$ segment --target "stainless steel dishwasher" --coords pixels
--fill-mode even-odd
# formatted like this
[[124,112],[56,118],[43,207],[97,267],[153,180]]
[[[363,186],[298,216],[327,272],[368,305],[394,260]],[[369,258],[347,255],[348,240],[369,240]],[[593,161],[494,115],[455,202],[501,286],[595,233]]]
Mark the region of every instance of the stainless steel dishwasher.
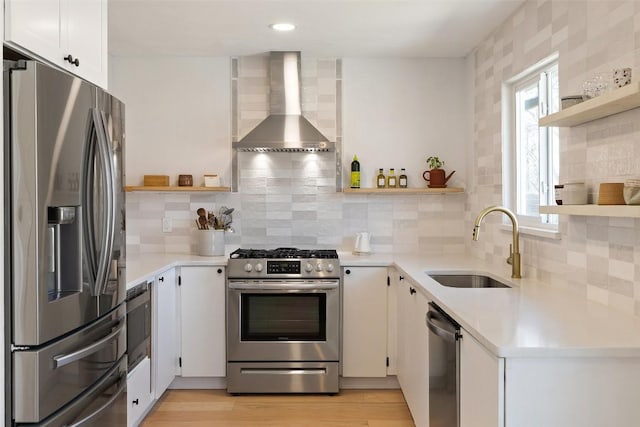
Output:
[[426,316],[426,323],[429,330],[429,415],[430,427],[459,427],[459,387],[460,383],[459,372],[459,354],[460,348],[459,341],[462,337],[459,325],[439,307],[433,303],[429,303],[429,310]]

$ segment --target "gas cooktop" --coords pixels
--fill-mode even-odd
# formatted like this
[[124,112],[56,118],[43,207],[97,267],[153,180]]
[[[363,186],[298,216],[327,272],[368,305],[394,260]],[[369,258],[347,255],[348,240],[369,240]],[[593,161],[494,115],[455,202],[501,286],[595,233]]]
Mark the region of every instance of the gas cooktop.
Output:
[[337,250],[312,250],[293,248],[277,248],[275,249],[238,249],[231,253],[230,258],[233,259],[304,259],[308,258],[331,259],[338,259]]
[[272,250],[260,249],[238,249],[231,253],[228,265],[228,278],[283,279],[313,279],[340,278],[340,267],[337,250],[312,250],[292,248],[277,248]]

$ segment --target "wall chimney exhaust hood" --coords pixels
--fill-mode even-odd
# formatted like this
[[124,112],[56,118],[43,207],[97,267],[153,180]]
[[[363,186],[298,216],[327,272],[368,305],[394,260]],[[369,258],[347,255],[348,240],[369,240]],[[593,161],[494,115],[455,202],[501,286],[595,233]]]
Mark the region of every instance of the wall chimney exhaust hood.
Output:
[[300,52],[270,52],[269,64],[270,72],[270,115],[259,124],[242,139],[233,143],[232,148],[237,151],[284,152],[335,151],[335,143],[330,141],[301,114]]

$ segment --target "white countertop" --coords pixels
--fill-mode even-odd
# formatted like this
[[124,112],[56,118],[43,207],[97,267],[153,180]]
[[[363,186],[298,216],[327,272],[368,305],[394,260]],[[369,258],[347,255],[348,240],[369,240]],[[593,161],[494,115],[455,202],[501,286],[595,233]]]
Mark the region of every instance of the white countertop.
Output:
[[161,273],[172,267],[181,266],[226,266],[229,255],[221,256],[201,256],[188,254],[170,253],[149,253],[151,254],[128,255],[126,263],[127,289],[129,289],[144,281],[151,279],[157,274]]
[[[589,300],[577,293],[544,284],[530,278],[510,279],[510,265],[490,265],[479,259],[468,255],[451,255],[445,256],[402,254],[367,255],[363,256],[344,252],[339,252],[342,267],[373,266],[394,266],[421,288],[424,294],[447,312],[455,320],[493,353],[501,357],[640,357],[640,318]],[[182,265],[222,266],[227,264],[228,255],[219,257],[206,257],[184,254],[150,254],[129,257],[127,261],[127,278],[128,288],[171,267]],[[427,275],[429,271],[458,271],[462,270],[487,273],[514,287],[507,289],[461,289],[441,286]]]

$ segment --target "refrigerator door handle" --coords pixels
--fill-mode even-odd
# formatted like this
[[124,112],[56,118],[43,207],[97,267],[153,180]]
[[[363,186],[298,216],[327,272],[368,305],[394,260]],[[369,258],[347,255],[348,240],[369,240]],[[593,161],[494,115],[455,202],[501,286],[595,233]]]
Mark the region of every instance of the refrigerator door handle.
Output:
[[[89,125],[87,135],[87,142],[88,148],[84,159],[85,165],[83,169],[83,182],[87,183],[83,196],[83,206],[87,207],[87,218],[85,230],[86,247],[89,269],[94,295],[100,295],[106,287],[110,270],[110,264],[115,237],[115,216],[116,212],[115,189],[115,170],[106,128],[106,119],[103,112],[92,107],[89,116]],[[95,188],[94,190],[95,180],[99,180],[104,187],[104,193],[101,201],[100,218],[99,240],[101,247],[97,248],[96,240],[93,234],[95,230]],[[96,159],[102,164],[102,176],[96,176],[93,165]]]
[[81,359],[105,347],[117,338],[125,326],[124,317],[118,320],[119,325],[116,330],[103,338],[81,349],[71,353],[58,355],[53,357],[54,365],[54,369],[57,369]]
[[106,118],[103,112],[93,108],[92,113],[98,144],[104,167],[104,177],[106,185],[105,206],[106,215],[103,231],[104,235],[102,248],[100,248],[101,254],[97,275],[98,279],[96,283],[96,295],[101,294],[107,285],[108,280],[115,236],[115,220],[116,214],[115,185],[115,168],[111,154],[111,150],[107,130]]
[[111,398],[103,405],[91,414],[76,422],[72,424],[68,424],[64,427],[77,427],[85,425],[95,418],[101,415],[101,413],[111,407],[125,390],[127,383],[126,378],[126,374],[122,374],[114,383],[120,382],[121,384]]
[[96,258],[96,239],[94,235],[95,228],[94,207],[94,195],[95,176],[94,163],[96,155],[96,136],[95,124],[92,111],[90,111],[86,136],[85,153],[83,158],[81,183],[84,187],[81,192],[82,204],[84,208],[83,234],[84,250],[84,254],[88,271],[88,277],[91,287],[95,289],[97,277],[98,261]]

